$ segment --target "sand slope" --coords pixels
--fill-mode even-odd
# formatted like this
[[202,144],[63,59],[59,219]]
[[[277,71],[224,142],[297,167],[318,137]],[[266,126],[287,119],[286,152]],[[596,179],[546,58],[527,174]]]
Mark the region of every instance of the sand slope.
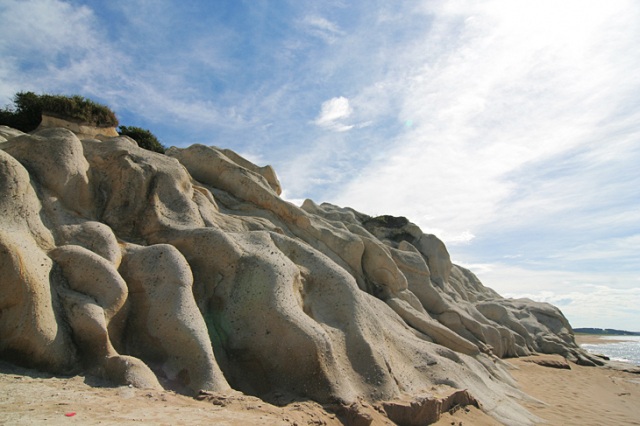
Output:
[[[147,391],[124,386],[118,387],[97,387],[88,385],[83,377],[60,378],[0,362],[0,423],[10,425],[91,424],[115,425],[120,424],[151,424],[164,425],[187,424],[245,425],[249,424],[280,425],[337,425],[342,424],[335,414],[328,412],[315,402],[297,402],[285,407],[275,407],[255,398],[244,396],[230,397],[224,406],[197,400],[167,391]],[[513,366],[512,373],[521,389],[537,399],[523,403],[530,411],[551,425],[640,425],[640,375],[602,368],[586,367],[571,364],[571,370],[560,370],[544,367],[528,362],[528,357],[509,361]],[[452,414],[446,414],[435,424],[441,426],[459,425],[476,426],[502,425],[498,421],[476,408],[459,408]],[[369,410],[374,425],[393,424],[374,410]],[[65,417],[70,412],[76,412],[75,417]]]
[[524,392],[539,400],[523,403],[527,408],[553,425],[640,425],[640,375],[617,371],[612,369],[587,367],[571,364],[571,370],[547,369],[520,359],[509,361],[518,369],[511,371]]

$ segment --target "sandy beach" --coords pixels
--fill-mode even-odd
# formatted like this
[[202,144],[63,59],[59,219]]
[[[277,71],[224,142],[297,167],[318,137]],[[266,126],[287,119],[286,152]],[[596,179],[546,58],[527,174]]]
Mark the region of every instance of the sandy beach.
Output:
[[539,401],[532,401],[524,404],[530,411],[554,425],[640,425],[640,375],[603,368],[587,367],[571,364],[571,370],[552,369],[538,366],[525,359],[509,360],[517,369],[513,371],[513,375],[520,385],[523,391]]
[[[534,399],[522,403],[528,410],[545,421],[549,425],[640,425],[640,375],[606,368],[586,367],[570,363],[571,370],[543,367],[530,361],[538,359],[546,359],[563,361],[562,357],[554,355],[539,356],[505,360],[513,366],[512,373],[522,390]],[[437,425],[477,425],[500,425],[478,409],[472,409],[468,411],[461,410],[453,414],[444,415]],[[600,335],[576,335],[577,344],[592,344],[611,343],[621,341],[610,338],[605,339]]]
[[[640,375],[617,371],[604,368],[585,367],[571,364],[571,370],[557,369],[540,366],[531,362],[531,357],[507,360],[515,368],[512,372],[522,390],[535,399],[522,403],[528,410],[545,421],[547,425],[594,425],[640,425]],[[475,425],[500,425],[476,408],[467,412],[460,410],[453,415],[448,414],[442,417],[437,425]],[[562,359],[556,356],[543,356],[549,359]]]
[[[302,402],[283,407],[275,407],[255,398],[238,394],[216,399],[215,403],[197,400],[165,391],[148,391],[126,387],[91,387],[91,380],[80,377],[63,378],[2,364],[0,368],[0,423],[10,425],[79,424],[156,424],[161,425],[214,423],[218,425],[268,424],[273,425],[341,424],[338,418],[314,402]],[[545,367],[532,363],[532,359],[548,359],[563,360],[558,356],[541,356],[506,360],[512,367],[512,373],[522,390],[533,398],[522,403],[526,408],[550,425],[640,425],[640,375],[603,368],[586,367],[570,364],[570,370]],[[465,408],[441,417],[436,425],[500,425],[494,419],[475,408]],[[371,408],[374,424],[391,424]]]

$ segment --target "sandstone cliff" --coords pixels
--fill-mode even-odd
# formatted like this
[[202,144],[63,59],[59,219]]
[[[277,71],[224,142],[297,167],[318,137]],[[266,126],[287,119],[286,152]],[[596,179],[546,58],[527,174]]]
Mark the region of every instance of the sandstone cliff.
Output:
[[27,135],[6,127],[0,129],[0,358],[57,373],[81,372],[103,376],[114,382],[152,388],[164,387],[188,394],[234,389],[270,400],[286,395],[312,399],[322,403],[349,403],[356,400],[379,401],[421,394],[437,385],[466,390],[479,401],[483,409],[508,424],[531,424],[531,417],[510,398],[518,394],[500,358],[555,352],[582,364],[599,363],[576,346],[570,326],[557,307],[528,300],[507,300],[482,285],[472,272],[451,263],[446,247],[436,236],[425,234],[407,219],[388,216],[371,217],[350,209],[307,201],[299,208],[279,198],[280,185],[272,168],[256,166],[231,151],[200,145],[171,149],[164,155],[143,150],[127,137],[82,140],[68,129],[48,127]]

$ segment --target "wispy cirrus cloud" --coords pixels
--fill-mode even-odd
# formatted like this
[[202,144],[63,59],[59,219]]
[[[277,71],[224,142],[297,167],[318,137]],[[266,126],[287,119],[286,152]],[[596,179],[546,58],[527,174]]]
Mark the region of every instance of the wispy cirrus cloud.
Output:
[[3,17],[3,24],[0,28],[0,55],[4,58],[0,63],[0,73],[3,77],[0,86],[0,96],[6,103],[17,90],[49,90],[87,81],[87,76],[100,71],[110,63],[111,51],[103,48],[103,44],[99,42],[101,36],[95,30],[97,20],[91,9],[85,6],[75,7],[65,2],[54,0],[31,0],[23,1],[9,0],[0,5],[0,12]]
[[581,284],[579,288],[573,291],[546,292],[514,294],[506,293],[506,297],[524,297],[539,301],[550,303],[558,306],[569,320],[573,327],[594,327],[623,329],[633,331],[640,331],[640,314],[636,308],[640,303],[640,287],[622,289],[604,285],[594,286]]
[[[89,28],[96,22],[96,18],[91,9],[85,6],[75,7],[65,2],[54,0],[25,0],[21,1],[9,0],[0,5],[3,15],[3,25],[0,31],[2,38],[1,45],[4,50],[10,48],[15,51],[14,58],[26,59],[28,54],[35,54],[46,55],[46,59],[53,60],[64,51],[68,49],[75,51],[79,49],[87,50],[96,47],[96,39]],[[78,33],[84,37],[78,37]]]
[[[349,203],[365,211],[382,209],[412,217],[425,228],[441,229],[452,241],[467,231],[476,235],[478,228],[502,219],[503,203],[525,190],[538,199],[553,180],[541,180],[538,193],[516,178],[520,168],[537,163],[542,164],[574,149],[594,143],[594,134],[613,143],[617,135],[601,134],[603,121],[615,119],[629,92],[640,87],[638,79],[630,76],[640,65],[640,55],[627,55],[636,39],[637,31],[622,36],[620,29],[630,27],[638,12],[628,14],[627,3],[617,3],[612,7],[581,12],[578,3],[547,14],[545,7],[537,4],[522,12],[501,2],[493,2],[487,7],[445,2],[443,15],[438,15],[432,29],[424,33],[421,46],[412,48],[412,67],[401,73],[394,73],[379,84],[381,104],[385,104],[387,90],[392,87],[401,101],[396,117],[398,123],[411,123],[388,143],[392,150],[382,155],[333,199],[340,204]],[[451,48],[439,57],[432,58],[428,47],[447,39]],[[551,198],[545,203],[536,203],[538,208],[564,210],[576,207],[567,198],[561,208]],[[372,200],[368,195],[374,191],[383,195]],[[376,91],[367,97],[376,105]],[[581,181],[582,173],[566,178]],[[531,209],[519,213],[538,214]]]
[[525,265],[515,266],[509,262],[498,262],[490,264],[467,264],[463,266],[473,270],[483,283],[491,283],[491,287],[505,297],[512,298],[527,298],[537,301],[550,303],[559,307],[574,327],[592,327],[615,328],[640,331],[640,312],[637,308],[640,304],[640,277],[636,273],[606,268],[597,273],[568,271],[560,269],[533,269]]
[[[226,99],[203,96],[203,82],[208,83],[217,72],[229,72],[228,62],[218,47],[226,36],[221,30],[214,38],[211,34],[183,33],[182,37],[163,44],[161,40],[168,40],[176,18],[175,5],[168,2],[149,4],[145,2],[110,2],[109,16],[98,16],[91,6],[59,0],[33,0],[23,1],[9,0],[1,5],[3,24],[0,30],[0,53],[4,59],[0,64],[0,74],[4,77],[0,85],[0,96],[6,104],[17,91],[30,90],[38,92],[79,93],[109,104],[121,115],[132,117],[139,122],[161,125],[169,121],[199,128],[204,127],[226,129],[245,127],[251,120]],[[120,31],[110,31],[116,22],[120,26]],[[205,68],[209,73],[206,80],[201,80]],[[114,16],[119,19],[110,22]]]
[[305,31],[312,35],[321,39],[330,44],[335,43],[341,37],[345,35],[345,32],[340,29],[337,24],[334,23],[321,16],[309,15],[302,20],[301,24]]
[[632,327],[639,319],[630,309],[638,302],[639,275],[637,237],[640,211],[639,134],[637,127],[640,117],[633,93],[640,91],[640,54],[630,53],[640,34],[633,21],[640,18],[639,6],[625,1],[585,6],[583,2],[567,2],[557,9],[551,2],[517,6],[500,1],[484,3],[458,2],[420,3],[435,19],[414,43],[390,53],[390,60],[406,66],[391,69],[383,78],[349,95],[355,108],[369,112],[374,122],[390,116],[397,122],[396,132],[382,144],[370,143],[380,151],[347,185],[337,190],[330,201],[374,214],[387,213],[405,216],[446,241],[455,260],[491,261],[496,267],[490,272],[479,267],[482,281],[505,295],[528,295],[540,301],[545,288],[573,321],[588,326],[598,301],[602,301],[597,311],[613,328],[618,297],[627,297],[627,313],[617,317],[617,323]]

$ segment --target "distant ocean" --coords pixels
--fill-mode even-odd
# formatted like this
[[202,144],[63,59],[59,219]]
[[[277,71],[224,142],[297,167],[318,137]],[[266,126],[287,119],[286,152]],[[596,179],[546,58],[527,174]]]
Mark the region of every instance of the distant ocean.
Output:
[[[612,360],[621,361],[626,362],[640,366],[640,336],[601,336],[602,343],[594,344],[583,344],[580,346],[589,352],[608,356]],[[624,341],[607,343],[606,340],[622,340]]]

